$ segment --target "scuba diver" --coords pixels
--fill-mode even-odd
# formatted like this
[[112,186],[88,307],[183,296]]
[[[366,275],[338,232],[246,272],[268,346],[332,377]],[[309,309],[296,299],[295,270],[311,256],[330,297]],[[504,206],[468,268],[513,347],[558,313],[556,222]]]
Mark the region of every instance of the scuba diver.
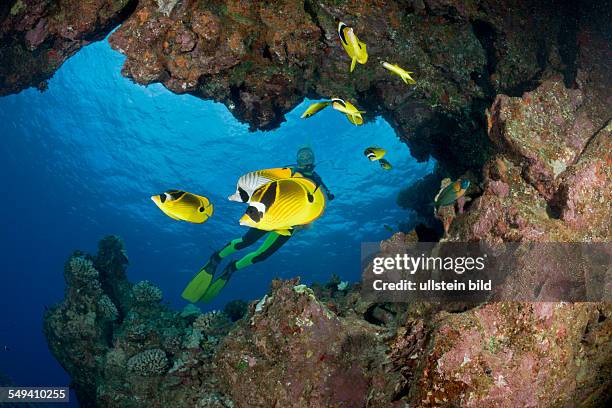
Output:
[[[199,301],[208,302],[215,298],[229,280],[233,273],[254,264],[265,260],[283,246],[290,238],[292,234],[281,234],[275,231],[268,231],[250,227],[243,237],[232,240],[221,249],[213,253],[207,263],[191,281],[182,293],[182,297],[194,303]],[[285,166],[291,170],[291,176],[297,173],[310,180],[315,184],[317,189],[321,189],[330,201],[334,199],[334,195],[329,190],[320,177],[314,170],[315,166],[315,156],[313,150],[308,147],[298,149],[296,165]],[[223,259],[253,244],[265,236],[264,242],[255,250],[237,260],[231,261],[213,282],[213,278],[219,265]]]

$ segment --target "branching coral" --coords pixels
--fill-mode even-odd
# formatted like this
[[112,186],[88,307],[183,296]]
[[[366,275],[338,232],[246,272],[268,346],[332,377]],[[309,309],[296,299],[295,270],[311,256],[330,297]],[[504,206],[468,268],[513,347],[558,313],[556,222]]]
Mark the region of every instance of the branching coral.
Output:
[[200,315],[194,322],[192,326],[194,330],[199,331],[203,333],[208,334],[212,332],[229,324],[229,320],[226,314],[217,310],[214,310],[207,313]]
[[164,374],[168,366],[168,360],[164,351],[160,349],[150,349],[136,355],[129,359],[127,363],[128,370],[142,376],[152,376]]
[[163,298],[163,293],[159,288],[152,284],[148,281],[141,281],[133,287],[132,291],[135,299],[139,303],[156,303],[160,302]]
[[119,314],[117,308],[110,298],[106,295],[102,295],[97,303],[98,312],[99,316],[106,320],[110,321],[114,321],[118,318]]
[[98,277],[98,271],[94,268],[93,264],[90,260],[83,256],[77,255],[71,257],[65,269],[66,282],[73,282],[77,281],[84,282],[95,281]]

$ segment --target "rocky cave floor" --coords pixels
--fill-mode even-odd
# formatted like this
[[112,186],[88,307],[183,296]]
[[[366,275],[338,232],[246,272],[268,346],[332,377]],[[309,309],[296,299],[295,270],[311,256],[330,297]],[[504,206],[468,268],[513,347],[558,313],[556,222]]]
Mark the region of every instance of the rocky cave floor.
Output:
[[[398,203],[419,213],[423,224],[411,234],[397,233],[380,247],[422,240],[509,242],[610,242],[612,162],[610,2],[582,1],[478,0],[467,2],[448,0],[281,1],[71,0],[19,0],[0,3],[0,96],[34,86],[46,90],[47,81],[64,61],[88,43],[102,39],[121,23],[108,41],[127,57],[122,73],[141,85],[160,81],[174,93],[187,93],[224,103],[237,119],[256,129],[275,129],[302,99],[342,96],[366,110],[365,121],[381,115],[390,123],[418,160],[437,159],[437,171],[399,194]],[[427,303],[371,304],[359,295],[358,286],[339,292],[333,284],[307,288],[295,281],[274,281],[266,298],[248,305],[232,304],[225,313],[174,312],[161,303],[161,291],[148,283],[130,284],[125,277],[126,255],[120,240],[111,236],[102,240],[97,256],[75,253],[66,265],[67,297],[45,315],[45,330],[51,350],[71,376],[82,406],[315,407],[465,406],[484,407],[600,407],[612,401],[611,303],[538,303],[538,294],[527,294],[525,302],[498,302],[469,307],[453,307]],[[450,229],[444,234],[429,205],[443,177],[472,179],[465,212],[447,214]],[[348,74],[349,61],[336,40],[335,17],[353,26],[367,46],[371,61]],[[416,86],[405,86],[379,66],[384,58],[415,71]],[[555,273],[535,278],[555,284]]]

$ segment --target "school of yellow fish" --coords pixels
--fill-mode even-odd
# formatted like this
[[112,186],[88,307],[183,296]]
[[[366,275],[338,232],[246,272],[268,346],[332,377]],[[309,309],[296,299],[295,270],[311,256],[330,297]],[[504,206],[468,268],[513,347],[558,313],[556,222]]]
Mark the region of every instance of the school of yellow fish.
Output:
[[[274,231],[283,234],[290,234],[293,227],[308,224],[321,216],[325,207],[325,195],[308,179],[285,168],[258,170],[245,174],[238,181],[236,193],[227,198],[233,201],[248,203],[248,207],[239,224],[265,230]],[[205,197],[179,190],[171,190],[151,197],[155,204],[168,216],[174,219],[194,223],[203,223],[213,215],[213,204]],[[351,60],[349,72],[353,72],[357,64],[366,64],[368,60],[367,45],[356,36],[353,28],[338,20],[337,32],[341,45]],[[341,113],[354,125],[359,126],[364,123],[362,114],[367,113],[341,97],[333,97],[328,100],[310,104],[300,118],[309,118],[329,106]],[[391,170],[392,166],[385,158],[386,150],[379,147],[368,147],[363,154],[371,161],[377,161],[383,170]],[[398,76],[407,84],[417,83],[411,76],[412,72],[407,71],[395,64],[381,61],[383,68]]]

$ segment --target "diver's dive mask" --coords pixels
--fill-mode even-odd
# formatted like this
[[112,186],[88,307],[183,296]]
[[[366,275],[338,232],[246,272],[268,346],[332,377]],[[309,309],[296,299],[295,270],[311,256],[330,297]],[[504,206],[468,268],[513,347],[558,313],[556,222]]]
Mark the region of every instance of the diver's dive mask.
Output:
[[302,169],[309,171],[313,170],[315,166],[314,164],[315,158],[313,150],[307,147],[305,147],[298,150],[297,155],[297,166]]

